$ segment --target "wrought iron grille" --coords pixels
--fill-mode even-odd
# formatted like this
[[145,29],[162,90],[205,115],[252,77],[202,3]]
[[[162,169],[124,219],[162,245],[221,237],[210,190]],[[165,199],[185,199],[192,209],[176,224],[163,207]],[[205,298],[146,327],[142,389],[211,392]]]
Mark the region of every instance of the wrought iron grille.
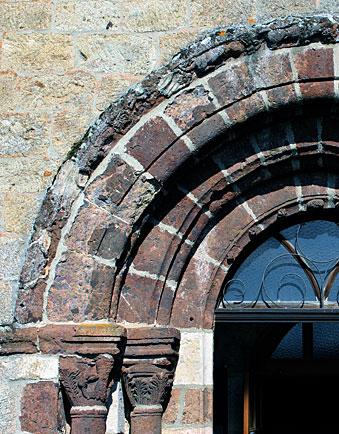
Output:
[[232,279],[227,282],[223,289],[222,297],[219,308],[228,309],[261,308],[290,308],[294,309],[303,308],[339,308],[339,284],[336,278],[339,271],[339,228],[337,223],[324,220],[315,220],[296,225],[281,231],[258,247],[241,265]]

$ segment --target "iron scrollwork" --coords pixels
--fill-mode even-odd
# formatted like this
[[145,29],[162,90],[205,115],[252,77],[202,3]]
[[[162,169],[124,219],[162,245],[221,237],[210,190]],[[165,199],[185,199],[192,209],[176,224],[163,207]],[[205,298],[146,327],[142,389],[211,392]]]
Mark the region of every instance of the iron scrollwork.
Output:
[[[339,249],[332,245],[321,245],[322,251],[328,253],[327,258],[313,257],[302,247],[303,233],[303,227],[309,223],[303,223],[296,227],[294,240],[287,239],[282,233],[278,233],[273,237],[287,252],[277,255],[269,260],[263,271],[259,286],[256,290],[252,287],[249,291],[248,281],[244,282],[240,277],[241,273],[228,281],[224,287],[220,307],[225,308],[298,308],[309,307],[314,308],[339,307],[339,291],[328,300],[339,270]],[[322,232],[328,226],[339,241],[339,229],[337,224],[331,222],[317,221],[321,226],[323,222]],[[288,265],[289,271],[283,272]],[[310,225],[307,230],[310,232]],[[273,274],[275,278],[273,283]]]

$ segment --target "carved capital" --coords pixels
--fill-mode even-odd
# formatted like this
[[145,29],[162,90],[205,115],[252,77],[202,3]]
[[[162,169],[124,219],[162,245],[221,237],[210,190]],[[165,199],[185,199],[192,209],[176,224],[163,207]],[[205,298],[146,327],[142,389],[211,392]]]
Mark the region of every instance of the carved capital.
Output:
[[112,356],[101,355],[94,358],[76,357],[60,357],[60,380],[65,390],[71,406],[102,406],[106,404],[109,378],[113,368],[114,360]]
[[170,371],[160,369],[151,364],[137,364],[128,368],[123,368],[122,375],[128,397],[133,408],[140,406],[150,406],[163,405],[165,398],[173,383],[173,372],[168,372]]
[[178,330],[167,328],[138,328],[127,330],[127,341],[122,370],[122,377],[126,393],[132,408],[130,415],[131,423],[131,434],[146,432],[157,434],[161,433],[161,419],[163,411],[168,401],[178,357],[180,334]]

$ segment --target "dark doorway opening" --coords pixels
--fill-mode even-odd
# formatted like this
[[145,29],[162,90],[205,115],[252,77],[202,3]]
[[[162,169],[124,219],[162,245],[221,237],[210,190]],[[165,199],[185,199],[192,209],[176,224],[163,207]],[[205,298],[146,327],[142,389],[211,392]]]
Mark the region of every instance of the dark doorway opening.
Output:
[[337,419],[337,395],[339,388],[339,322],[317,323],[236,323],[217,323],[215,328],[214,379],[214,433],[219,434],[339,434],[339,425]]

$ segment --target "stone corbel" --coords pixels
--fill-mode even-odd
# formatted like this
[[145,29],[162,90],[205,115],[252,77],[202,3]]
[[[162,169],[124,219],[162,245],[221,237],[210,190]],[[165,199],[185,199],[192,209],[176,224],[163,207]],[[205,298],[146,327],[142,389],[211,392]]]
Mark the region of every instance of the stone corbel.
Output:
[[63,333],[63,337],[57,338],[63,348],[59,363],[60,375],[60,381],[65,391],[70,404],[71,428],[72,434],[104,434],[106,430],[106,423],[107,413],[106,404],[109,394],[114,364],[121,359],[121,347],[124,342],[124,329],[114,325],[85,325],[75,326],[71,335]]
[[173,378],[178,358],[178,354],[180,338],[180,332],[172,328],[148,328],[143,328],[129,329],[127,335],[127,341],[122,370],[122,376],[123,382],[132,410],[130,413],[130,434],[146,433],[151,434],[161,434],[161,423],[162,415],[168,399],[173,382]]

